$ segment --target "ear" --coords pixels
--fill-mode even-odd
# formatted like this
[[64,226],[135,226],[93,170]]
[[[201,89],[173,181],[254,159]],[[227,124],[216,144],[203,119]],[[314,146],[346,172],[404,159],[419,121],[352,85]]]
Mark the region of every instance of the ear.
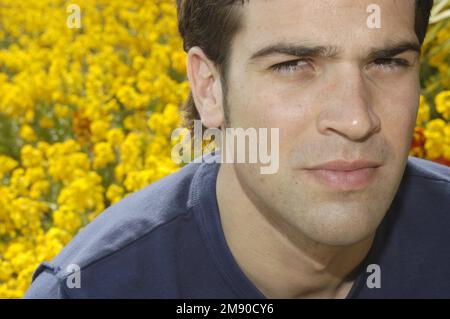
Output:
[[214,128],[221,127],[224,121],[224,115],[222,101],[222,90],[220,76],[213,62],[208,59],[201,48],[197,47],[192,47],[187,54],[187,74],[194,102],[201,119],[203,125],[207,128]]

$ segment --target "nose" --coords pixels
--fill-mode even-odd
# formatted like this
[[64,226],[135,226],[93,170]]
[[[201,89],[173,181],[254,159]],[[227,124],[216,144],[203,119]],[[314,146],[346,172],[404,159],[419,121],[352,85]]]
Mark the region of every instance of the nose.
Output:
[[326,88],[326,93],[322,98],[322,108],[317,119],[317,125],[318,129],[321,133],[326,135],[333,134],[338,134],[350,140],[357,141],[362,141],[380,130],[381,125],[379,117],[374,113],[371,93],[369,88],[370,84],[358,67],[349,66],[334,74]]

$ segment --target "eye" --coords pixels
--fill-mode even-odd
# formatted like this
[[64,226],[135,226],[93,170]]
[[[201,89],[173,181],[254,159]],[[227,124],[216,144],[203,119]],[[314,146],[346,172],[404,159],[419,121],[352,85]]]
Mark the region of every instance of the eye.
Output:
[[287,74],[292,74],[298,71],[313,70],[313,68],[310,62],[310,61],[303,59],[296,59],[298,60],[294,60],[281,63],[271,66],[271,69],[277,72]]
[[399,58],[380,58],[375,60],[374,59],[373,63],[377,69],[379,69],[389,71],[394,71],[401,68],[406,68],[410,66],[411,64],[407,60]]

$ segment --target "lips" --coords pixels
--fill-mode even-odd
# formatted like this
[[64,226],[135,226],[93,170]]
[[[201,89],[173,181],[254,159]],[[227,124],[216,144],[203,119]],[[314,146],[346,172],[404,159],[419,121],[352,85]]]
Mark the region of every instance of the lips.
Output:
[[315,166],[309,169],[318,170],[323,170],[344,171],[348,171],[366,168],[375,168],[380,166],[382,165],[374,161],[367,160],[361,159],[362,160],[350,161],[352,162],[341,160],[331,161]]
[[339,160],[337,161],[331,161],[306,169],[307,172],[318,182],[330,188],[341,191],[356,190],[364,188],[372,181],[378,171],[381,164],[373,161],[365,160],[359,160],[350,162],[348,161]]

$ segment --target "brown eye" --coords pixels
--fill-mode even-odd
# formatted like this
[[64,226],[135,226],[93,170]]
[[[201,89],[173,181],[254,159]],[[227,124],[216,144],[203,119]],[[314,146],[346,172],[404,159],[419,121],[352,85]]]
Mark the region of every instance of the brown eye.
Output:
[[313,69],[309,61],[302,59],[296,59],[298,60],[294,60],[277,64],[271,67],[274,71],[281,73],[287,74],[291,74],[295,73],[299,71],[303,71]]
[[407,60],[398,58],[379,58],[381,59],[377,59],[372,63],[376,66],[375,67],[382,70],[391,71],[402,68],[405,68],[410,66],[410,64]]

